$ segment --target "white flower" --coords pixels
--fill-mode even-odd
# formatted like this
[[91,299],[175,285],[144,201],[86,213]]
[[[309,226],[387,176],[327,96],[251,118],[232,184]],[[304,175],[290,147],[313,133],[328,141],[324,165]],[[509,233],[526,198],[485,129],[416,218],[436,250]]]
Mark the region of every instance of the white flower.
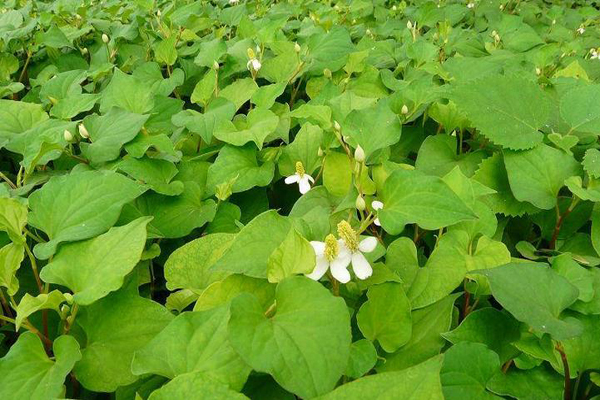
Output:
[[471,2],[470,1],[467,5],[467,8],[471,9],[475,7],[475,3]]
[[260,70],[262,65],[261,64],[259,60],[255,58],[251,58],[247,63],[247,69],[250,70],[258,71]]
[[300,193],[303,194],[307,193],[311,188],[310,182],[315,182],[311,176],[306,173],[302,163],[299,160],[296,164],[296,172],[292,175],[285,178],[285,183],[288,184],[298,183]]
[[344,245],[342,240],[337,240],[331,233],[325,238],[325,242],[311,241],[310,243],[315,251],[316,259],[316,264],[315,268],[311,273],[306,275],[309,278],[318,281],[329,269],[334,278],[341,283],[346,283],[350,281],[350,275],[347,269],[350,253]]
[[376,248],[377,240],[375,237],[368,237],[359,242],[357,234],[347,221],[341,221],[338,225],[338,234],[342,240],[338,257],[340,264],[347,266],[351,262],[354,273],[358,279],[363,280],[369,278],[373,272],[372,268],[368,261],[363,254],[371,252]]
[[237,5],[239,2],[239,0],[229,0],[229,4],[232,5]]
[[86,128],[83,124],[82,122],[78,127],[79,134],[80,134],[82,138],[86,139],[90,137],[89,133]]
[[[374,200],[371,205],[373,210],[376,211],[377,211],[383,208],[384,204],[380,201]],[[373,221],[375,225],[380,226],[381,226],[379,218],[377,218]]]
[[591,57],[590,55],[590,59],[600,59],[600,54],[596,49],[592,48],[590,51]]
[[581,26],[577,29],[577,33],[580,33],[578,34],[583,35],[585,32],[585,28],[582,26]]

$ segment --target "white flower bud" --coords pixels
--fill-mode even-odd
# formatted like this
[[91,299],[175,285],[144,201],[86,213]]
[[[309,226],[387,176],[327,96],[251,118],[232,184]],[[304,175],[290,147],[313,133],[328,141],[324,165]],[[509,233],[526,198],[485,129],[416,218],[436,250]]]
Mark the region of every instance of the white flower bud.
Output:
[[396,11],[397,10],[397,6],[395,5],[393,5],[392,8],[393,11]]
[[412,22],[410,20],[406,23],[408,24],[406,25],[409,30],[412,30],[413,28]]
[[162,10],[158,9],[156,14],[157,14],[158,17],[161,17],[161,11]]
[[535,68],[536,75],[541,75],[542,72],[540,68],[538,67]]
[[357,210],[362,211],[366,209],[366,204],[364,199],[360,193],[356,199],[355,205]]
[[300,53],[301,49],[301,46],[297,43],[295,43],[294,48],[294,49],[296,53]]
[[360,163],[364,162],[365,160],[365,153],[364,151],[360,145],[358,145],[355,150],[354,155],[355,160]]
[[409,112],[409,110],[406,104],[404,104],[401,109],[401,112],[403,115],[407,115]]
[[218,62],[216,61],[214,61],[213,64],[213,69],[218,70],[219,70],[220,67]]
[[336,121],[334,121],[333,125],[335,130],[338,131],[342,130],[341,129],[341,128],[340,124]]
[[319,147],[318,150],[318,156],[321,157],[325,154],[324,153],[321,147]]
[[366,35],[369,35],[370,37],[371,33],[370,29],[367,29],[366,31]]
[[83,123],[81,123],[80,125],[79,123],[78,129],[79,133],[82,138],[86,139],[90,137],[89,133]]
[[499,7],[500,10],[502,11],[504,8],[504,4],[501,4]]
[[68,130],[64,130],[63,134],[64,138],[67,142],[71,142],[74,138],[72,133]]
[[107,34],[102,34],[102,40],[105,44],[109,42],[110,39],[109,38]]
[[85,47],[81,49],[81,53],[84,55],[85,55],[89,52],[88,51],[87,47]]

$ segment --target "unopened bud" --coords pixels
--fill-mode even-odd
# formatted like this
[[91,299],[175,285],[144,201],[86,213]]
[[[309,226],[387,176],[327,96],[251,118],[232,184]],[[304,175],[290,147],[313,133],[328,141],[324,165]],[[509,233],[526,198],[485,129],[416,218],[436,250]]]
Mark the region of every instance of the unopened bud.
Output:
[[252,48],[248,48],[247,50],[247,54],[250,59],[254,59],[255,58],[255,54]]
[[393,5],[392,8],[393,11],[396,11],[397,10],[397,6],[395,5]]
[[213,64],[213,69],[218,70],[219,70],[220,67],[218,62],[216,61],[214,61]]
[[366,31],[366,35],[369,35],[370,37],[371,33],[370,29],[367,29]]
[[90,137],[89,133],[83,123],[81,123],[80,125],[79,123],[78,129],[79,133],[82,138],[86,139]]
[[74,138],[72,133],[68,130],[64,130],[63,134],[64,138],[67,142],[71,142]]
[[406,25],[409,30],[412,30],[413,29],[413,25],[411,21],[409,20]]
[[407,115],[409,112],[409,110],[406,104],[404,104],[401,109],[401,112],[403,115]]
[[66,300],[69,305],[73,304],[73,295],[70,293],[64,293],[64,296]]
[[360,145],[358,145],[355,150],[354,155],[355,160],[360,163],[364,162],[365,160],[365,153],[363,149]]
[[88,51],[87,47],[85,47],[81,49],[81,53],[84,55],[85,55],[89,52]]
[[158,12],[156,13],[158,17],[161,17],[161,10],[160,9],[156,11]]
[[318,150],[318,156],[321,157],[325,154],[324,153],[321,147],[319,147]]
[[102,34],[102,40],[105,44],[109,42],[110,39],[109,38],[107,34]]
[[301,46],[297,43],[295,43],[294,48],[295,52],[298,53],[301,51]]
[[341,128],[340,124],[336,121],[334,121],[333,125],[335,130],[338,131],[342,130],[341,129]]
[[535,69],[536,75],[541,75],[542,72],[540,68],[536,67]]
[[366,204],[364,198],[359,194],[356,199],[355,205],[357,210],[362,211],[366,209]]
[[332,73],[330,69],[326,68],[323,70],[323,74],[326,78],[331,79],[332,77]]

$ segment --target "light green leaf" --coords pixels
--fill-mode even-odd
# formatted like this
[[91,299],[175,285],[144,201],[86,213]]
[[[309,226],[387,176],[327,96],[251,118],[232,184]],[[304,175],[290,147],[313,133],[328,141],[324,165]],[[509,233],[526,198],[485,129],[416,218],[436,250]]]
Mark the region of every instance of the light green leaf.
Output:
[[185,288],[199,291],[205,289],[211,284],[227,277],[230,273],[219,271],[209,270],[215,263],[227,250],[233,241],[235,235],[227,233],[216,233],[207,235],[189,242],[175,250],[164,264],[164,272],[167,288],[173,290],[181,288]]
[[452,225],[459,222],[476,218],[476,216],[440,177],[429,176],[417,171],[412,171],[400,169],[393,172],[385,182],[381,197],[385,207],[378,214],[383,228],[391,234],[397,234],[401,232],[406,224],[415,223],[427,230],[433,230]]
[[507,373],[499,372],[488,382],[487,388],[495,394],[513,397],[522,400],[540,400],[540,398],[549,399],[561,399],[563,395],[564,378],[558,374],[549,367],[541,366],[528,370],[520,370],[513,368],[509,369]]
[[262,149],[265,138],[275,131],[279,123],[279,117],[268,109],[257,107],[248,113],[245,126],[240,130],[233,123],[227,120],[223,120],[215,129],[213,133],[214,137],[224,142],[237,146],[242,146],[249,142],[254,142],[259,150]]
[[13,400],[42,400],[62,397],[64,381],[76,362],[82,358],[77,341],[72,336],[60,336],[53,343],[54,361],[48,357],[40,339],[34,333],[26,332],[19,336],[17,341],[0,361],[0,397]]
[[581,168],[573,157],[561,151],[544,144],[541,144],[530,150],[518,152],[508,150],[504,151],[504,160],[510,186],[515,198],[519,201],[527,201],[539,208],[548,209],[555,207],[558,193],[567,178],[571,176],[580,174]]
[[132,113],[141,114],[147,113],[153,108],[154,104],[153,94],[149,86],[144,84],[140,79],[134,76],[126,74],[119,69],[115,69],[113,76],[109,84],[102,92],[102,97],[100,101],[100,111],[104,114],[113,107],[118,107],[123,109]]
[[3,231],[7,232],[11,240],[18,243],[23,242],[23,230],[27,223],[27,215],[28,211],[26,206],[20,203],[18,200],[9,198],[0,198],[0,231]]
[[426,138],[419,149],[417,159],[415,165],[416,169],[430,175],[434,175],[442,177],[458,166],[463,174],[468,177],[472,176],[478,168],[485,155],[482,151],[475,151],[462,154],[457,154],[457,138],[449,135],[434,135]]
[[35,126],[48,119],[48,115],[44,111],[42,105],[39,104],[0,99],[0,145],[2,140],[11,138],[30,129]]
[[23,321],[36,312],[40,310],[49,309],[53,309],[58,312],[60,304],[67,300],[63,294],[58,290],[54,290],[49,293],[42,293],[35,297],[27,293],[22,297],[16,308],[17,315],[15,319],[15,327],[18,331]]
[[412,328],[411,305],[400,283],[388,282],[378,285],[370,286],[367,293],[368,300],[363,304],[358,312],[357,317],[358,326],[365,337],[372,341],[377,340],[386,352],[391,353],[395,351],[410,340],[412,333]]
[[296,229],[292,228],[288,232],[287,236],[275,250],[270,255],[267,262],[267,277],[269,282],[279,282],[288,277],[298,274],[306,274],[310,273],[314,270],[316,263],[315,252],[311,245]]
[[84,119],[83,123],[89,133],[91,142],[88,146],[81,148],[84,154],[92,163],[101,163],[114,160],[119,157],[122,146],[135,138],[147,120],[149,116],[131,113],[122,109],[112,108],[105,114],[101,116],[95,115],[89,116]]
[[167,38],[162,40],[154,47],[155,57],[157,62],[171,66],[174,65],[177,58],[177,52],[176,45],[178,41],[178,38],[176,34],[172,34]]
[[343,300],[334,296],[320,284],[304,277],[291,277],[278,284],[276,296],[276,311],[274,316],[267,318],[257,298],[249,294],[242,294],[233,300],[231,306],[231,317],[228,329],[230,342],[236,351],[255,371],[270,373],[281,386],[301,397],[314,397],[328,392],[333,389],[346,368],[351,341],[349,313]]
[[600,94],[599,96],[600,85],[582,85],[570,90],[561,97],[559,102],[560,114],[563,120],[571,127],[571,131],[575,131],[596,134],[600,133]]
[[135,353],[132,363],[132,370],[134,374],[139,375],[151,373],[171,378],[190,372],[203,372],[206,377],[229,385],[233,390],[240,390],[244,384],[251,369],[244,363],[230,345],[227,338],[227,325],[229,318],[229,309],[227,305],[207,311],[197,312],[186,312],[176,317],[161,332],[142,348]]
[[436,357],[402,371],[382,373],[365,377],[339,387],[330,393],[318,399],[322,400],[373,399],[390,400],[394,399],[413,400],[444,400],[440,378],[440,371],[442,364],[442,357]]
[[227,46],[224,40],[220,38],[215,39],[210,41],[204,41],[200,44],[198,55],[194,58],[194,63],[200,66],[211,68],[213,68],[214,61],[218,62],[222,55],[224,55],[227,51]]
[[9,243],[0,249],[0,286],[5,287],[10,295],[15,295],[19,288],[19,282],[16,276],[16,273],[20,266],[24,258],[25,249],[23,244],[17,243]]
[[600,178],[600,151],[596,149],[593,148],[586,150],[585,155],[582,162],[583,168],[591,177],[596,179]]
[[543,135],[539,130],[550,117],[551,103],[548,97],[536,83],[528,79],[515,76],[491,74],[467,84],[457,85],[452,94],[453,99],[482,134],[493,142],[503,147],[518,150],[531,148],[542,142]]
[[234,298],[243,293],[249,293],[255,296],[259,301],[263,308],[269,307],[273,302],[275,294],[275,285],[270,283],[265,279],[252,278],[244,275],[235,274],[227,276],[224,280],[213,283],[204,290],[195,304],[194,311],[199,311],[208,310],[230,302]]
[[182,399],[209,400],[245,400],[249,398],[242,394],[229,389],[226,385],[206,378],[205,374],[201,372],[181,374],[163,386],[159,389],[152,392],[148,400],[163,400]]
[[113,172],[87,171],[53,178],[40,189],[34,192],[29,198],[29,205],[31,212],[29,218],[31,225],[46,232],[51,241],[36,245],[34,249],[36,256],[45,260],[55,253],[57,245],[63,242],[86,239],[102,233],[111,227],[117,220],[124,204],[133,200],[143,192],[143,188],[124,176]]
[[88,240],[63,245],[55,255],[51,262],[42,269],[40,277],[44,282],[66,286],[74,292],[73,300],[80,305],[89,305],[111,292],[119,289],[123,284],[125,276],[131,272],[140,260],[146,241],[146,227],[152,217],[142,217],[124,226],[111,228],[108,232]]
[[276,84],[267,85],[259,87],[257,91],[252,95],[251,101],[258,106],[266,109],[270,109],[273,105],[278,97],[283,94],[287,85],[287,82],[274,83]]
[[231,84],[224,88],[219,92],[219,96],[224,98],[230,101],[235,104],[236,110],[239,110],[254,94],[258,90],[258,86],[255,81],[250,78],[246,78],[244,79],[239,79],[235,81]]
[[289,176],[295,174],[295,166],[298,161],[302,163],[306,173],[311,174],[321,164],[321,159],[318,155],[318,151],[323,137],[323,132],[320,127],[307,122],[303,125],[296,135],[292,143],[285,147],[278,162],[279,173],[283,176]]
[[279,215],[276,210],[269,210],[256,217],[239,232],[226,252],[212,267],[214,271],[225,271],[233,273],[240,273],[251,277],[262,278],[267,278],[267,270],[268,260],[271,255],[281,244],[286,238],[292,226],[290,220],[285,217]]
[[338,197],[342,197],[347,194],[352,183],[352,165],[347,155],[337,152],[331,152],[324,157],[323,178],[323,184],[331,195]]
[[157,193],[169,196],[180,195],[184,189],[184,184],[180,181],[171,181],[178,172],[177,167],[171,162],[166,160],[155,158],[143,157],[138,159],[133,157],[124,157],[117,165],[118,169],[124,172],[134,179],[141,182]]
[[350,352],[350,358],[344,374],[349,377],[355,379],[359,378],[371,370],[375,365],[377,361],[377,352],[372,342],[366,339],[361,339],[351,344]]
[[527,324],[539,331],[551,334],[556,340],[561,340],[576,336],[581,333],[581,327],[572,320],[565,320],[560,318],[560,313],[578,298],[578,290],[566,279],[542,263],[511,263],[500,267],[475,272],[485,276],[489,279],[494,298],[518,320]]
[[87,389],[100,392],[112,392],[120,386],[127,385],[134,382],[138,379],[131,371],[131,364],[135,351],[143,347],[163,329],[173,318],[172,314],[165,308],[159,304],[122,289],[86,307],[81,308],[75,322],[84,330],[87,339],[82,358],[75,367],[75,373],[79,382]]

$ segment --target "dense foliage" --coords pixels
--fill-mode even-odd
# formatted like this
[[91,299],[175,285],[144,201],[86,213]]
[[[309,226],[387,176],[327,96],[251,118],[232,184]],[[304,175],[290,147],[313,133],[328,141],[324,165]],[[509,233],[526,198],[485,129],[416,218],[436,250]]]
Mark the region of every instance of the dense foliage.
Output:
[[309,399],[589,399],[600,394],[600,122],[600,14],[593,2],[528,0],[418,1],[352,0],[236,1],[148,0],[4,0],[0,5],[0,389],[1,399]]

